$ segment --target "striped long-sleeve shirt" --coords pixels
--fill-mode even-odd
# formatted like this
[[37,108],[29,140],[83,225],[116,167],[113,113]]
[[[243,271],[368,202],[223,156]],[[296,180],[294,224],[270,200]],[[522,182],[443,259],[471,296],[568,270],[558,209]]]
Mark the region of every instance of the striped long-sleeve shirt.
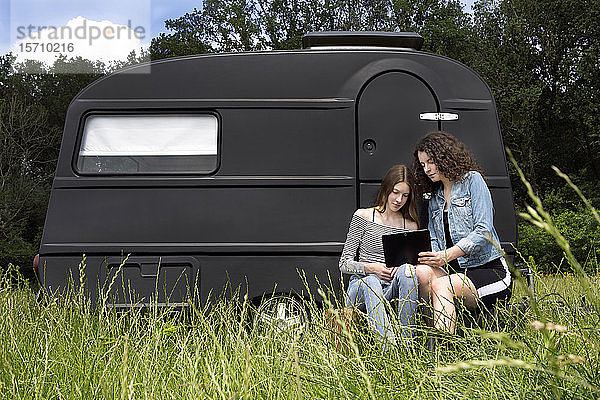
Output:
[[[365,275],[364,268],[365,264],[375,262],[380,262],[385,263],[385,259],[382,241],[382,236],[386,234],[393,234],[407,231],[407,229],[388,226],[377,223],[366,219],[356,214],[354,214],[351,220],[347,236],[339,263],[339,267],[342,273],[351,274]],[[357,253],[358,248],[358,261],[355,260]]]

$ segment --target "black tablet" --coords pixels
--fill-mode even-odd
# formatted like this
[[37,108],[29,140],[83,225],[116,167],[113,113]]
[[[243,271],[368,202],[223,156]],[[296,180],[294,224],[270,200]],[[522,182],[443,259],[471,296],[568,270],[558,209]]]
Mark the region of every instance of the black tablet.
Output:
[[431,251],[430,233],[427,229],[408,231],[395,234],[383,235],[382,239],[386,264],[387,267],[395,267],[407,263],[415,265],[418,263],[418,252]]

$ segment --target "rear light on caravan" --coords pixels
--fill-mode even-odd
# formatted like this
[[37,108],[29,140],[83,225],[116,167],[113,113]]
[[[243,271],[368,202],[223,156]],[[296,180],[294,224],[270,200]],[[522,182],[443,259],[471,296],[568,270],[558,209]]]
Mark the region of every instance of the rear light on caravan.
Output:
[[39,253],[35,255],[33,262],[33,270],[36,276],[37,276],[39,268]]

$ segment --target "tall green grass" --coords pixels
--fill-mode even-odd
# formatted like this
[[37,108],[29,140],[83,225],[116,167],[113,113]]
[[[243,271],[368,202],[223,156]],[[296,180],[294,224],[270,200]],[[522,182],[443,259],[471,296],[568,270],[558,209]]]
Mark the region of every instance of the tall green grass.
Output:
[[[27,284],[13,282],[6,273],[0,283],[0,392],[3,398],[110,398],[179,399],[282,398],[505,398],[520,399],[546,397],[597,398],[600,394],[598,311],[581,305],[581,287],[574,276],[546,277],[536,276],[539,316],[534,315],[530,309],[510,326],[493,330],[465,329],[445,346],[440,346],[432,353],[427,351],[422,335],[413,348],[393,348],[384,354],[377,339],[369,330],[348,328],[346,340],[354,343],[356,351],[337,350],[322,312],[313,304],[313,320],[309,331],[301,340],[278,332],[256,332],[240,314],[240,307],[227,299],[216,300],[210,309],[193,308],[189,314],[172,314],[165,310],[151,309],[144,315],[137,309],[124,313],[93,309],[74,291],[60,299],[47,298],[39,302]],[[241,312],[247,314],[252,308],[246,303]],[[600,280],[595,278],[591,281],[597,286]]]
[[[509,306],[490,317],[485,329],[461,327],[460,334],[449,337],[446,343],[429,352],[426,345],[427,328],[420,328],[413,348],[394,347],[385,353],[372,330],[349,325],[337,338],[347,345],[338,348],[322,307],[314,300],[309,302],[312,318],[309,330],[301,339],[284,332],[257,330],[248,322],[254,309],[251,303],[218,298],[204,308],[191,304],[188,313],[174,314],[168,309],[149,308],[145,314],[139,308],[118,314],[102,300],[93,308],[76,283],[64,296],[36,298],[34,291],[9,268],[0,279],[0,394],[7,399],[85,398],[90,399],[256,399],[336,398],[473,399],[600,398],[600,277],[587,275],[570,255],[568,246],[556,232],[531,193],[533,202],[528,214],[532,221],[553,234],[572,266],[572,272],[557,276],[544,276],[534,271],[536,286],[535,294],[521,279],[515,285],[514,303],[528,296],[530,305],[520,314]],[[79,280],[84,281],[85,268],[82,263]]]

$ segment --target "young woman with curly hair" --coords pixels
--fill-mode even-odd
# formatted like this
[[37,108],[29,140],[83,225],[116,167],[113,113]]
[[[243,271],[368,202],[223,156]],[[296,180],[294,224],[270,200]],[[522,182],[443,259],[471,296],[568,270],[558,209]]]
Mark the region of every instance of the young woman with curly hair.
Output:
[[370,325],[383,339],[385,348],[396,340],[386,312],[386,304],[388,300],[399,299],[398,318],[405,329],[400,330],[404,342],[410,345],[414,323],[414,315],[418,301],[418,290],[413,268],[407,264],[400,266],[386,266],[382,240],[383,234],[393,234],[408,230],[418,229],[417,216],[415,205],[415,181],[412,173],[405,165],[395,165],[388,170],[383,180],[374,207],[356,210],[352,218],[339,264],[340,271],[351,276],[347,291],[346,302],[347,307],[364,304]]
[[432,251],[419,253],[419,264],[417,268],[420,295],[432,303],[434,316],[433,323],[436,328],[453,333],[456,321],[455,298],[461,298],[468,309],[474,310],[480,307],[492,307],[497,301],[507,299],[510,295],[511,276],[505,261],[493,243],[500,243],[493,222],[493,207],[491,195],[477,163],[462,142],[449,133],[438,131],[428,134],[418,141],[414,153],[414,169],[421,193],[429,193],[428,212]]

